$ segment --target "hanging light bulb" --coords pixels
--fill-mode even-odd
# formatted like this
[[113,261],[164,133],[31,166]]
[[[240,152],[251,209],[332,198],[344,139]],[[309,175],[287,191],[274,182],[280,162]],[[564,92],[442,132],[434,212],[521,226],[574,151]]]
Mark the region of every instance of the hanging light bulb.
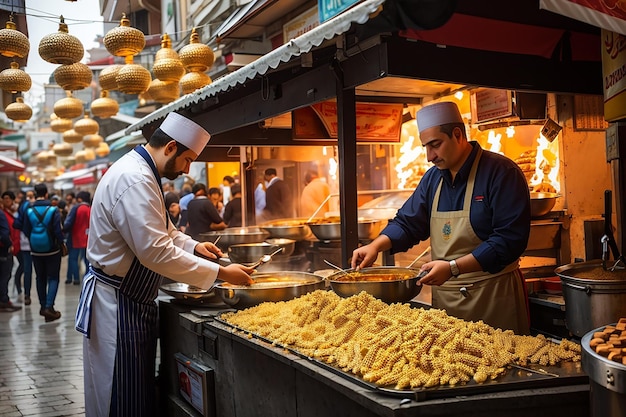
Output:
[[92,101],[90,109],[92,114],[97,117],[103,118],[107,118],[112,116],[118,113],[119,109],[119,104],[114,100],[108,97],[108,90],[102,90],[100,98]]
[[99,125],[94,119],[90,118],[88,113],[85,113],[84,118],[74,123],[74,130],[78,133],[84,136],[86,135],[90,135],[98,133],[99,129]]
[[15,102],[8,105],[5,109],[5,113],[8,118],[16,122],[21,123],[25,123],[31,118],[33,113],[31,107],[25,104],[22,97],[17,97]]
[[80,61],[84,55],[84,47],[78,38],[68,33],[68,26],[65,24],[63,16],[60,16],[59,32],[47,35],[42,38],[39,44],[39,54],[44,60],[53,64],[72,64]]
[[54,113],[61,118],[72,119],[81,116],[83,113],[83,102],[79,99],[73,97],[71,91],[66,91],[66,97],[57,101],[54,105]]
[[58,67],[54,72],[54,79],[61,88],[65,90],[80,90],[88,87],[91,83],[93,75],[91,69],[86,65],[80,62],[72,64],[65,64]]
[[10,65],[11,67],[0,72],[0,89],[11,93],[24,92],[30,90],[32,83],[31,77],[24,71],[19,68],[19,64],[13,60]]
[[174,82],[178,83],[179,81],[185,73],[185,69],[176,51],[171,48],[171,38],[165,33],[162,38],[161,49],[156,53],[153,68],[152,70],[156,79],[158,79],[164,82]]
[[17,30],[16,25],[13,21],[13,14],[11,14],[6,24],[5,28],[0,30],[0,55],[11,58],[16,57],[23,58],[28,56],[30,48],[28,37],[21,32]]

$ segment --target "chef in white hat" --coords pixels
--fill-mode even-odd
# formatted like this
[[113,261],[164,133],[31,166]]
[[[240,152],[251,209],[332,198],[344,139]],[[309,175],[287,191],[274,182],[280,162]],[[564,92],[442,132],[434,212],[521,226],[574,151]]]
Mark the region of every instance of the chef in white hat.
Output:
[[420,141],[426,150],[428,161],[434,164],[425,174],[414,192],[375,240],[353,251],[352,267],[359,268],[371,266],[381,251],[404,252],[419,242],[430,239],[431,260],[420,267],[428,272],[419,282],[432,286],[432,307],[446,310],[449,315],[471,321],[481,320],[494,327],[513,331],[518,334],[529,334],[529,320],[525,284],[519,268],[519,258],[526,249],[530,231],[530,200],[527,182],[520,168],[511,160],[502,155],[483,150],[477,142],[468,141],[465,125],[456,104],[452,102],[440,102],[422,107],[416,115]]
[[76,329],[85,335],[83,353],[86,416],[157,416],[154,386],[157,333],[157,306],[155,302],[163,276],[208,291],[218,279],[240,285],[250,285],[252,269],[236,264],[224,267],[213,261],[224,255],[213,243],[196,241],[176,228],[169,219],[161,186],[163,176],[171,181],[188,170],[207,144],[211,136],[204,128],[185,116],[171,112],[153,133],[146,145],[138,146],[114,163],[101,178],[94,195],[91,211],[87,251],[90,268],[84,278],[76,319]]

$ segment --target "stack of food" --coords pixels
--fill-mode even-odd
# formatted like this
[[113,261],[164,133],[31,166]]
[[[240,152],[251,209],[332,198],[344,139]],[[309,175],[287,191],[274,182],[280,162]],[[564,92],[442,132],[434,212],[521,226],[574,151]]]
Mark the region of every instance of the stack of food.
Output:
[[522,170],[528,182],[532,178],[535,173],[536,167],[536,159],[537,153],[536,149],[534,150],[529,150],[522,153],[519,157],[514,160]]
[[610,360],[626,365],[626,318],[620,318],[618,322],[615,326],[611,325],[607,325],[602,331],[594,332],[593,337],[590,341],[589,346],[597,353],[608,358]]
[[409,304],[387,304],[365,292],[343,299],[332,292],[319,290],[290,301],[278,303],[266,303],[241,311],[222,315],[223,320],[247,332],[249,337],[255,335],[337,367],[380,386],[394,386],[398,389],[463,384],[473,379],[478,383],[497,378],[511,364],[524,366],[528,364],[555,365],[562,361],[580,361],[581,345],[564,339],[558,345],[542,336],[523,336],[491,327],[481,321],[469,322],[447,315],[444,310],[412,308]]

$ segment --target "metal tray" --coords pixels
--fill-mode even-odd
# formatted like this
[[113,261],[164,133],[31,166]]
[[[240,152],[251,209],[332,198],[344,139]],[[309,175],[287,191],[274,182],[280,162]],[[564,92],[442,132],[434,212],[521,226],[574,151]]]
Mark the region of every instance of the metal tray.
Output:
[[320,360],[307,356],[288,346],[278,343],[252,332],[229,323],[217,316],[213,319],[228,328],[242,332],[266,343],[270,346],[284,349],[294,355],[304,359],[362,387],[388,396],[411,399],[415,401],[422,401],[432,399],[450,398],[457,396],[472,395],[514,390],[585,384],[589,384],[589,379],[586,373],[582,370],[581,362],[563,362],[556,366],[528,365],[526,371],[509,365],[506,371],[495,379],[479,384],[472,380],[467,383],[454,386],[443,386],[403,390],[396,389],[391,386],[383,387],[370,383],[355,375]]
[[222,300],[214,289],[208,290],[192,286],[188,284],[179,282],[175,282],[161,285],[160,288],[163,292],[173,297],[175,303],[198,306],[223,306],[224,304]]

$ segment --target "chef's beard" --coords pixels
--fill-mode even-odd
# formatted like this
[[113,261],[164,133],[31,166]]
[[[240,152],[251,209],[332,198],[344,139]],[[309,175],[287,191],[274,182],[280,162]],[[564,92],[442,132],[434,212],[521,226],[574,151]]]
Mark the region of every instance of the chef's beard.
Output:
[[162,176],[170,180],[174,180],[184,173],[181,171],[176,172],[174,169],[176,162],[177,155],[175,155],[168,159],[164,167],[163,171]]

